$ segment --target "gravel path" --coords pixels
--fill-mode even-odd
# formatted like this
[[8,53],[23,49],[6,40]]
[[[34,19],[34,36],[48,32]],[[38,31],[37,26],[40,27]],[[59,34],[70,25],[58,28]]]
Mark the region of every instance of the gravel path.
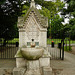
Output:
[[0,59],[0,68],[12,68],[16,67],[16,60],[14,59]]
[[72,47],[72,53],[75,54],[75,47]]
[[[51,60],[51,66],[53,70],[53,74],[56,75],[75,75],[75,55],[71,53],[67,52],[63,53],[65,54],[65,59],[63,60]],[[75,51],[75,47],[71,47],[73,48],[73,53]],[[55,50],[56,50],[56,49],[55,48]]]

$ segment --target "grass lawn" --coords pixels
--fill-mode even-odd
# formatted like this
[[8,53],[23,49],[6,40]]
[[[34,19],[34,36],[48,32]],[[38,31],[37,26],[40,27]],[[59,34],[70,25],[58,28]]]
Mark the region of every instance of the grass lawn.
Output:
[[64,51],[70,51],[72,50],[72,47],[70,45],[70,50],[69,50],[69,46],[64,46]]
[[[52,40],[54,43],[55,44],[61,43],[61,39],[47,39],[47,44],[51,44]],[[75,40],[71,40],[70,43],[71,44],[75,44]],[[69,41],[67,39],[67,44],[69,44]],[[64,42],[66,45],[66,40]]]
[[9,40],[8,43],[14,43],[19,42],[19,38],[14,38],[13,40]]
[[61,43],[61,39],[47,39],[47,44],[51,44],[52,40],[54,43],[55,44]]
[[[47,42],[47,44],[51,44],[52,40],[54,43],[55,44],[61,43],[61,39],[49,39],[48,37]],[[13,40],[9,40],[8,43],[13,43],[13,44],[17,42],[19,42],[19,38],[14,38]],[[72,39],[70,42],[71,44],[75,44],[75,40],[73,41]],[[67,44],[69,44],[69,41],[67,39]],[[66,43],[66,41],[63,42]]]

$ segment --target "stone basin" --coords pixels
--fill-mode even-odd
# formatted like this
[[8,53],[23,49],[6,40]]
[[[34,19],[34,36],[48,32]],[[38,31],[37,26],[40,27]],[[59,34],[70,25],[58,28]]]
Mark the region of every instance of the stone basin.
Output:
[[32,60],[40,58],[43,54],[44,49],[42,48],[21,48],[21,52],[24,58],[27,59]]

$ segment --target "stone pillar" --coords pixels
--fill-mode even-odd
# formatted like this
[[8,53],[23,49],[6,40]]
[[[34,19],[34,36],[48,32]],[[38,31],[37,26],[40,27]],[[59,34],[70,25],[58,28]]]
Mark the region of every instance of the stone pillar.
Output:
[[23,58],[16,58],[16,67],[18,68],[25,67],[26,63],[25,61],[27,61]]
[[40,69],[40,67],[39,60],[27,60],[27,70],[25,74],[26,75],[42,75]]
[[34,0],[32,0],[30,6],[30,7],[34,7],[35,9],[35,4]]
[[29,70],[33,70],[41,68],[40,67],[39,60],[30,60],[32,61],[28,61],[27,66],[28,71]]
[[39,59],[40,65],[40,67],[50,67],[50,58],[48,58],[44,57],[46,58],[41,58]]

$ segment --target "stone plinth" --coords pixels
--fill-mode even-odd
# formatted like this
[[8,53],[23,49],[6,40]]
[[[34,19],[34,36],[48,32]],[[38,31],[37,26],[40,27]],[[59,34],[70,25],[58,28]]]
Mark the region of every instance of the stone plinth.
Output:
[[40,65],[40,67],[45,67],[49,66],[50,68],[50,58],[41,58],[39,59]]
[[16,58],[16,67],[18,68],[22,67],[20,68],[25,67],[26,63],[26,60],[23,58]]
[[28,66],[27,67],[28,70],[33,70],[41,68],[40,67],[40,65],[39,60],[28,60],[27,63]]
[[[50,66],[50,57],[51,57],[47,49],[48,48],[44,48],[44,52],[42,56],[43,57],[38,58],[40,59],[34,60],[30,60],[24,59],[20,53],[20,50],[18,53],[20,54],[15,55],[17,56],[16,59],[16,67],[18,67],[14,69],[14,75],[15,75],[15,71],[17,73],[22,72],[21,71],[21,67],[22,69],[25,68],[25,74],[23,75],[51,75],[52,71],[52,70]],[[20,69],[18,69],[19,67]],[[17,74],[17,75],[18,75],[19,74]]]

